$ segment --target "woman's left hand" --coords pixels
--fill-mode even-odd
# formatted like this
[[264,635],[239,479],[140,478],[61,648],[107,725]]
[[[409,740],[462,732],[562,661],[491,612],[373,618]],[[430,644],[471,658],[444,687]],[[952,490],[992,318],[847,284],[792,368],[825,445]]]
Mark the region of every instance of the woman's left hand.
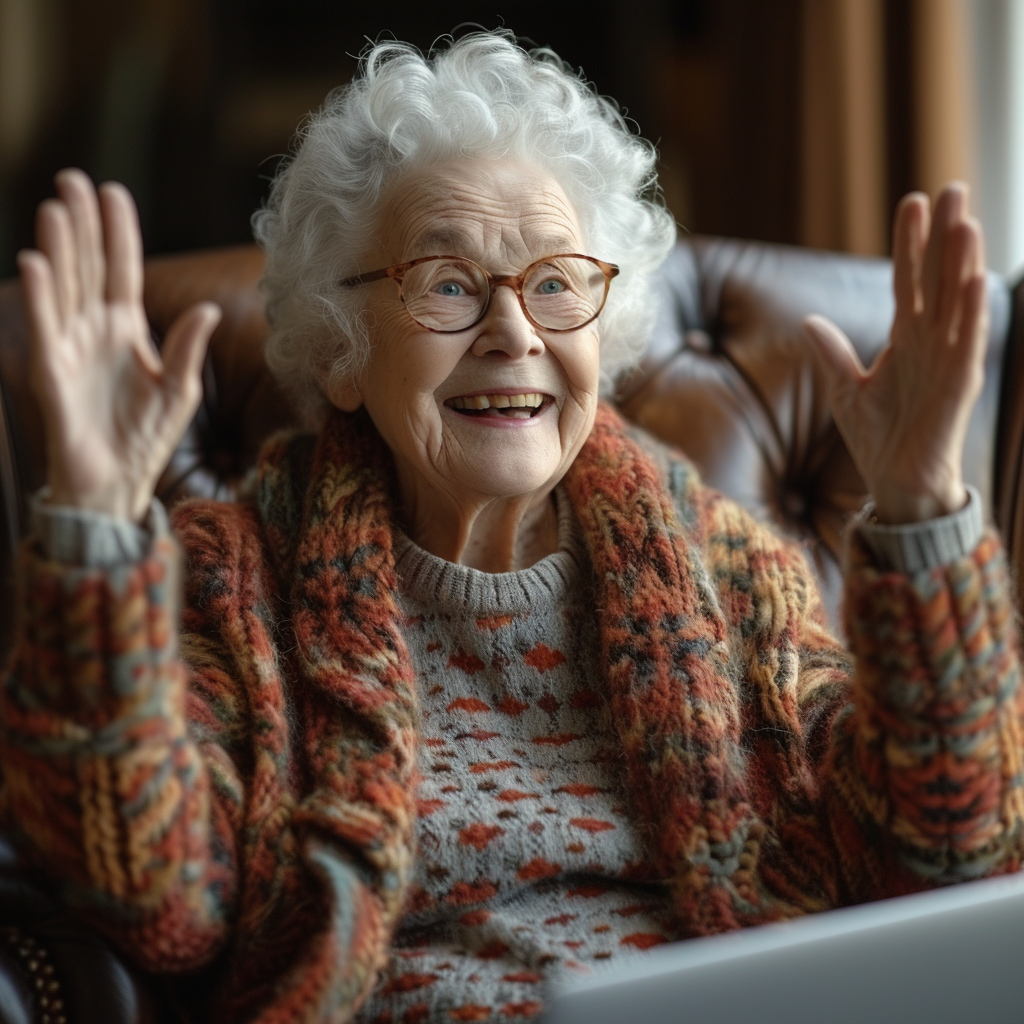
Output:
[[803,324],[828,375],[833,417],[875,502],[875,515],[885,523],[917,522],[959,510],[967,501],[962,474],[962,455],[971,412],[981,390],[988,329],[988,309],[983,238],[979,222],[968,215],[966,186],[956,184],[945,187],[930,212],[927,197],[917,192],[904,197],[896,211],[893,243],[895,314],[889,344],[866,371],[848,338],[837,326],[821,316],[808,317]]

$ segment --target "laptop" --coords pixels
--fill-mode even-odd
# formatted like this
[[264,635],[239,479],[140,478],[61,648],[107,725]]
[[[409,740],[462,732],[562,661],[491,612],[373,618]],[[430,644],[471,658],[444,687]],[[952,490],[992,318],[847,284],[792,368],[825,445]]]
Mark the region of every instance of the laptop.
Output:
[[566,980],[555,990],[542,1024],[916,1024],[1024,1024],[1024,875],[1018,874],[839,910],[741,932],[663,945],[603,974]]

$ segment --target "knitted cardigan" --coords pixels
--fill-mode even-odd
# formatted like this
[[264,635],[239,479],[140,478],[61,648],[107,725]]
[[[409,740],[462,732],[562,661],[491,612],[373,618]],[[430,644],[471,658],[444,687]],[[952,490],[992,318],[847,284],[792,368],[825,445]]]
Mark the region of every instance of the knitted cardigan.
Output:
[[[392,551],[393,484],[388,454],[364,415],[336,413],[319,436],[278,436],[262,454],[255,501],[235,504],[191,503],[175,516],[187,564],[179,659],[174,622],[177,556],[173,541],[158,538],[145,561],[106,572],[48,563],[30,546],[22,551],[23,618],[0,712],[3,817],[29,856],[61,880],[63,895],[145,968],[172,973],[216,965],[216,1021],[310,1022],[347,1020],[372,988],[403,907],[414,851],[417,729],[415,681],[402,635]],[[680,935],[705,935],[1020,867],[1022,842],[1022,702],[1008,583],[1001,547],[990,532],[967,558],[912,577],[878,571],[854,536],[847,571],[846,617],[855,666],[826,629],[811,573],[801,553],[702,484],[681,458],[661,466],[629,436],[614,411],[600,408],[595,428],[564,481],[594,569],[605,693],[620,738],[628,792],[656,874],[668,880]]]

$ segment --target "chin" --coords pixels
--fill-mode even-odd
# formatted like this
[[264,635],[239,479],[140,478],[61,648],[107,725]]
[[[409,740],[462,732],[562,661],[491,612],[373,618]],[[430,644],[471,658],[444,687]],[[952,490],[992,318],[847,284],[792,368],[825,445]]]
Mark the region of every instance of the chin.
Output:
[[497,498],[528,498],[536,494],[542,494],[551,489],[561,476],[556,464],[541,467],[535,462],[528,466],[518,466],[499,467],[492,464],[482,468],[474,477],[473,489],[480,493],[490,495]]

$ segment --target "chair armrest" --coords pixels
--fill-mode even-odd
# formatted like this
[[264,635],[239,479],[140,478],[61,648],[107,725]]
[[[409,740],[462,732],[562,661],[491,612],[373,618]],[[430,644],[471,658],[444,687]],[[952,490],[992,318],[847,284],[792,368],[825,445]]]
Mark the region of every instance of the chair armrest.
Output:
[[65,907],[46,892],[43,884],[20,866],[7,839],[0,835],[0,1019],[7,1024],[117,1024],[156,1024],[160,1021],[155,1000],[142,979],[129,970],[98,933],[77,921]]

